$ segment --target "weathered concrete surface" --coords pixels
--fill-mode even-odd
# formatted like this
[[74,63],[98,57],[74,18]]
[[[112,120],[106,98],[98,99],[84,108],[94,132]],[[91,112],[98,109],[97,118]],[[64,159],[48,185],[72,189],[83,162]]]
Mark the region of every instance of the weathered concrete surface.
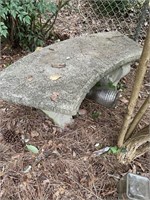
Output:
[[67,115],[63,114],[50,111],[42,110],[45,114],[51,118],[55,124],[59,126],[59,127],[64,129],[66,125],[67,126],[69,124],[73,123],[74,120],[73,119],[71,115]]
[[103,78],[100,80],[100,84],[103,85],[107,85],[111,82],[114,86],[118,86],[117,85],[121,78],[122,78],[127,75],[130,71],[131,67],[130,68],[130,64],[129,64],[122,66],[118,68],[119,69],[113,71],[109,73]]
[[[107,74],[117,69],[138,59],[141,53],[141,49],[138,44],[118,32],[109,32],[107,33],[100,33],[74,38],[48,46],[38,51],[36,51],[24,57],[7,68],[0,73],[0,98],[8,101],[33,107],[43,110],[50,111],[71,116],[76,115],[76,114],[81,103],[90,89],[102,78]],[[56,79],[56,74],[58,78],[56,81],[51,79]]]

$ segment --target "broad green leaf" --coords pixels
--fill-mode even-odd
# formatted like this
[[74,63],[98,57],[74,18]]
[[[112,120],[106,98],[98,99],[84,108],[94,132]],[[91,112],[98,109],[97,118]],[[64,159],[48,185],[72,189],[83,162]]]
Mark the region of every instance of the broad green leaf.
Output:
[[40,151],[36,148],[38,147],[34,147],[36,146],[26,144],[27,149],[31,152],[35,154],[38,154],[39,152]]
[[112,147],[110,147],[110,152],[114,154],[118,153],[119,151],[120,153],[120,149],[116,146]]
[[51,4],[49,6],[49,11],[53,13],[54,15],[56,13],[57,9],[57,5],[56,4],[51,2]]
[[31,20],[29,16],[26,16],[23,18],[23,22],[29,24],[30,24],[30,20]]
[[8,33],[7,28],[3,22],[0,22],[0,36],[2,36],[6,37]]
[[4,36],[6,39],[8,32],[7,30],[3,30],[2,33],[0,30],[0,37],[1,35]]

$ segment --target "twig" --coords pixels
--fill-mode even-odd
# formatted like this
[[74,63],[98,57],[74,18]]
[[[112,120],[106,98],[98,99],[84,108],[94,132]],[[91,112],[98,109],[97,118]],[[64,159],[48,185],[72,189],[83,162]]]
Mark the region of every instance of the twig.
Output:
[[150,96],[148,96],[141,107],[138,112],[135,116],[130,126],[128,131],[127,132],[125,139],[128,139],[131,135],[135,129],[137,125],[145,113],[149,106]]
[[124,145],[126,148],[127,152],[121,152],[118,156],[119,162],[123,163],[124,165],[125,163],[127,164],[131,162],[131,161],[137,157],[141,156],[142,155],[148,150],[149,150],[149,146],[148,148],[150,142],[149,131],[150,125],[149,125],[145,127],[141,130],[135,135],[131,138],[127,140],[124,144]]
[[60,1],[58,5],[58,9],[57,9],[56,13],[53,14],[44,24],[41,29],[42,30],[44,30],[45,26],[46,27],[53,17],[55,17],[53,22],[49,28],[49,29],[45,31],[45,33],[46,35],[48,31],[50,31],[53,26],[54,25],[57,18],[59,11],[71,0],[67,0],[63,3]]
[[95,196],[98,200],[103,200],[99,197],[93,192],[89,190],[80,184],[76,181],[70,177],[69,177],[72,181],[76,183],[79,187],[81,187],[88,192]]

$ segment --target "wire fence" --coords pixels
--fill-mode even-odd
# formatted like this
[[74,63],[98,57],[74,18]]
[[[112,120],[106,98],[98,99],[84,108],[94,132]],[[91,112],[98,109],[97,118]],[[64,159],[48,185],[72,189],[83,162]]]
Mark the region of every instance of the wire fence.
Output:
[[79,15],[81,19],[80,26],[82,26],[82,33],[95,33],[97,32],[117,30],[126,35],[137,41],[138,40],[139,41],[145,39],[146,31],[149,24],[150,5],[149,0],[71,0],[70,3],[71,7],[73,5],[75,9],[75,12]]

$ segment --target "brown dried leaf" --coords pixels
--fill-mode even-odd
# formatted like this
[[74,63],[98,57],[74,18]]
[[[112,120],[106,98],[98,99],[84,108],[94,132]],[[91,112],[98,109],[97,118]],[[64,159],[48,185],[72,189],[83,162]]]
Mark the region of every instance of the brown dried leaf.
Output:
[[42,47],[38,47],[34,50],[37,51],[38,51],[44,48]]
[[58,188],[58,190],[53,194],[53,198],[59,199],[58,198],[65,193],[65,189],[62,187]]
[[55,102],[56,102],[59,95],[59,93],[57,92],[53,92],[51,96],[50,95],[50,99]]
[[32,75],[28,76],[27,79],[28,81],[32,81],[33,77]]
[[1,178],[4,174],[4,172],[0,171],[0,176]]
[[66,67],[66,64],[64,63],[61,63],[57,64],[51,64],[51,67],[56,68],[62,68]]
[[10,56],[5,55],[2,55],[3,60],[4,59]]
[[50,184],[50,180],[49,179],[45,179],[42,183],[44,185],[48,184],[49,182]]
[[76,152],[74,151],[73,150],[72,155],[75,159],[76,155]]
[[49,140],[48,143],[49,146],[52,146],[53,145],[53,141],[51,140]]
[[62,77],[58,74],[54,74],[56,75],[52,75],[51,74],[50,79],[54,81],[60,79]]
[[31,130],[31,135],[34,139],[34,137],[38,137],[39,135],[39,133],[37,131],[33,130],[32,132]]
[[87,110],[83,109],[79,109],[78,114],[82,116],[82,115],[86,115],[87,114]]
[[130,101],[128,100],[124,97],[123,97],[119,100],[122,102],[126,104]]

